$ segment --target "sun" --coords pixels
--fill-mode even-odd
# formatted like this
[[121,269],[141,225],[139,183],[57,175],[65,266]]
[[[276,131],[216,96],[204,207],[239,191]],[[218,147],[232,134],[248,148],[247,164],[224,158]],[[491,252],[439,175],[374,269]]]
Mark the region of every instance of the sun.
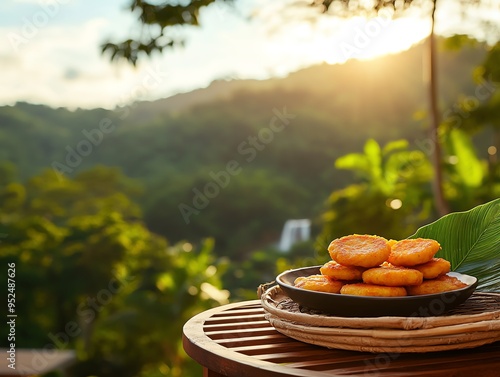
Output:
[[334,40],[334,48],[326,55],[324,60],[329,63],[341,63],[351,59],[358,59],[362,60],[371,59],[386,55],[400,52],[406,50],[426,37],[429,33],[429,23],[422,19],[412,18],[401,18],[396,20],[379,17],[368,19],[359,17],[349,20],[349,23],[341,35],[338,35]]
[[430,27],[430,22],[426,19],[411,17],[392,19],[381,17],[371,18],[355,17],[348,19],[324,19],[315,24],[304,24],[296,25],[289,35],[300,36],[300,42],[295,44],[295,49],[300,49],[300,53],[317,63],[324,62],[331,64],[343,63],[351,59],[358,59],[362,60],[373,59],[384,55],[396,53],[406,50],[429,35]]

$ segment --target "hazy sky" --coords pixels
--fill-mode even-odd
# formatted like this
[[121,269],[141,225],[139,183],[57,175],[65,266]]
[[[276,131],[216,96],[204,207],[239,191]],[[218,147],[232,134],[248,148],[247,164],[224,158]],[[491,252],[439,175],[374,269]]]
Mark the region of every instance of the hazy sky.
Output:
[[[234,10],[217,4],[206,9],[201,16],[202,28],[185,31],[187,46],[141,62],[135,69],[126,63],[110,63],[108,57],[101,55],[99,46],[107,39],[126,37],[140,32],[134,15],[125,10],[128,0],[3,0],[0,4],[0,105],[13,104],[17,101],[41,103],[56,107],[103,107],[110,108],[136,100],[155,99],[205,86],[215,79],[246,78],[262,79],[273,76],[282,76],[297,69],[322,62],[335,63],[343,62],[350,58],[364,58],[405,49],[425,37],[429,29],[429,22],[419,18],[391,21],[384,17],[367,21],[359,18],[346,21],[324,18],[312,24],[305,21],[288,24],[274,12],[277,3],[264,0],[237,0],[238,7]],[[447,17],[447,22],[453,19],[451,13]]]

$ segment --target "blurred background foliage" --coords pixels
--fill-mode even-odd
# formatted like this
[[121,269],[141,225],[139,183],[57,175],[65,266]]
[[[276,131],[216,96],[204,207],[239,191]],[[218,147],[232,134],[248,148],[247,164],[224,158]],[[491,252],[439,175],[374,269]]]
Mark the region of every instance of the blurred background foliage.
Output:
[[[78,350],[78,364],[69,372],[73,376],[201,376],[201,370],[181,351],[181,326],[193,315],[211,307],[238,300],[255,299],[257,285],[270,281],[286,268],[323,263],[327,258],[326,247],[333,238],[352,233],[368,233],[396,239],[408,237],[420,226],[438,218],[432,201],[430,151],[421,114],[425,104],[421,80],[421,44],[399,54],[370,61],[350,61],[343,65],[310,67],[284,78],[261,81],[216,82],[207,88],[165,100],[137,103],[114,111],[57,109],[23,103],[0,109],[0,261],[17,263],[17,312],[23,314],[16,341],[19,347],[42,347],[49,345]],[[499,47],[463,42],[450,51],[442,40],[439,65],[442,107],[449,110],[440,127],[444,149],[445,195],[453,211],[465,210],[500,196],[499,65]],[[312,220],[312,238],[284,253],[276,247],[285,220],[306,217]],[[116,126],[86,156],[74,157],[80,142],[106,118]],[[226,172],[229,180],[202,208],[195,207],[196,192],[204,193],[219,172]],[[279,132],[273,132],[271,141],[260,136],[277,113],[293,115]],[[187,224],[178,206],[182,203],[195,209]],[[227,173],[228,162],[237,161],[238,173]],[[52,169],[56,161],[69,169],[63,174]]]
[[[129,376],[143,375],[146,370],[162,370],[173,376],[184,376],[186,358],[179,350],[182,324],[199,311],[228,302],[229,292],[222,289],[220,275],[225,271],[225,264],[217,263],[213,251],[213,240],[207,239],[195,246],[185,241],[170,246],[165,239],[149,231],[143,223],[140,208],[128,197],[137,191],[135,185],[115,169],[100,166],[83,172],[70,179],[58,176],[50,169],[24,183],[16,182],[15,178],[4,179],[0,191],[2,198],[1,216],[2,231],[7,236],[0,245],[0,259],[4,264],[13,262],[17,265],[16,312],[23,313],[16,340],[18,346],[40,348],[49,345],[65,348],[70,347],[78,350],[81,361],[72,371],[72,375]],[[2,171],[12,171],[12,164],[3,163]]]

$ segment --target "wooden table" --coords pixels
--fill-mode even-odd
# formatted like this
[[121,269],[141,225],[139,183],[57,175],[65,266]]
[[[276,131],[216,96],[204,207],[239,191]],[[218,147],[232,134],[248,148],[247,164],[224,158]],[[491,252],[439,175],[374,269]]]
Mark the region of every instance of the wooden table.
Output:
[[9,368],[8,366],[10,362],[7,359],[9,353],[9,349],[0,348],[0,351],[2,355],[2,361],[0,364],[0,377],[27,376],[39,376],[55,370],[62,370],[72,364],[76,359],[75,352],[49,349],[16,349],[15,356],[15,369]]
[[469,377],[473,376],[500,377],[500,342],[471,349],[420,354],[377,354],[329,349],[300,342],[285,336],[276,331],[264,317],[264,312],[258,299],[223,306],[200,313],[185,324],[183,331],[183,346],[188,355],[204,367],[203,377],[259,377],[296,376],[319,377],[333,376],[384,377]]

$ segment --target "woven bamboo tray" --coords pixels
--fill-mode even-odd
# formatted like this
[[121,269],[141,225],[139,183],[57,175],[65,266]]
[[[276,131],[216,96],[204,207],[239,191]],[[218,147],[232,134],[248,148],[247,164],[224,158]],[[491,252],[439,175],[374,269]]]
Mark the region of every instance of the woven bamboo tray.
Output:
[[475,292],[465,303],[445,315],[434,317],[385,317],[367,318],[335,317],[302,308],[283,293],[280,287],[276,286],[267,290],[261,297],[262,305],[266,313],[266,318],[280,333],[307,343],[339,349],[374,352],[395,352],[399,353],[444,351],[476,347],[500,340],[500,294]]

